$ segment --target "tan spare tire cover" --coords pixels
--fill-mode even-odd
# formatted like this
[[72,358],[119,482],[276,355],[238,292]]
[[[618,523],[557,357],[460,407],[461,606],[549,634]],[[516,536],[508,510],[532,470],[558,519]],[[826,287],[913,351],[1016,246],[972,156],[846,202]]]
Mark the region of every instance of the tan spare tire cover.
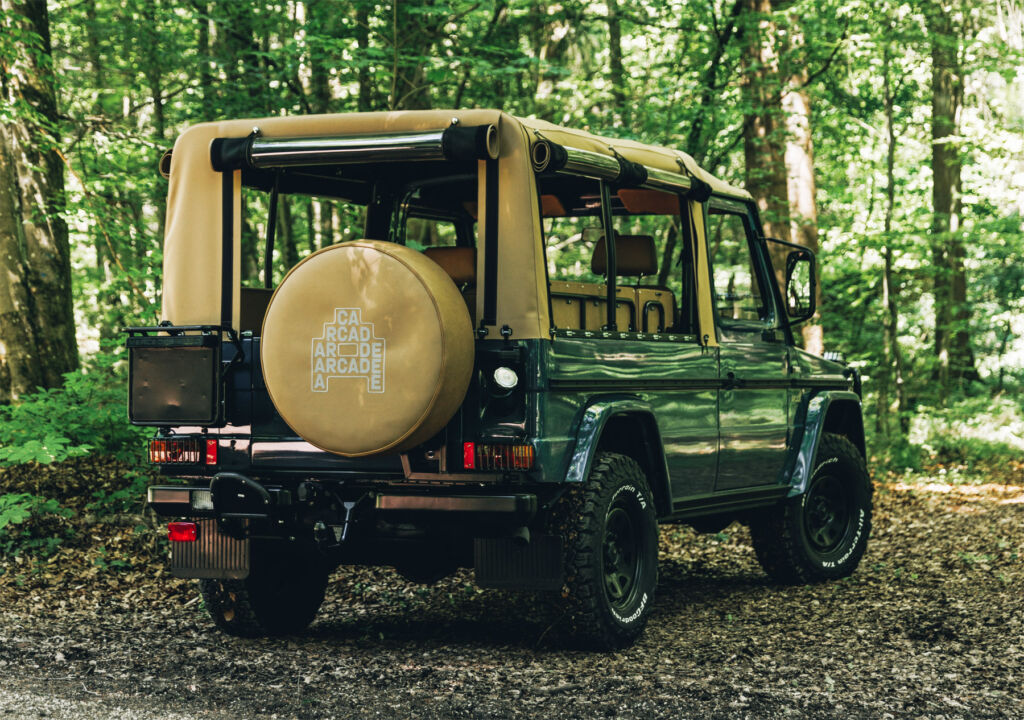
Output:
[[274,406],[292,429],[313,445],[341,456],[352,457],[407,450],[431,438],[445,426],[464,399],[473,367],[473,331],[466,304],[452,280],[439,265],[415,250],[389,242],[361,240],[328,247],[304,259],[289,272],[271,297],[262,328],[261,361],[265,383]]

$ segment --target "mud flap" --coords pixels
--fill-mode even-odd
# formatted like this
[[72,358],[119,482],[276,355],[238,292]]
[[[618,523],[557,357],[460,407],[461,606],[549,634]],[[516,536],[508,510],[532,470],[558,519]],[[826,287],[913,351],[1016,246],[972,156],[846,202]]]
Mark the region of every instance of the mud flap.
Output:
[[244,579],[249,575],[250,565],[250,542],[248,538],[239,540],[220,532],[214,519],[195,520],[198,527],[196,542],[171,542],[170,563],[172,575],[179,578],[225,579]]
[[553,535],[542,535],[534,538],[527,546],[517,544],[510,538],[477,538],[474,542],[474,563],[476,584],[481,587],[526,590],[559,590],[563,585],[562,539]]

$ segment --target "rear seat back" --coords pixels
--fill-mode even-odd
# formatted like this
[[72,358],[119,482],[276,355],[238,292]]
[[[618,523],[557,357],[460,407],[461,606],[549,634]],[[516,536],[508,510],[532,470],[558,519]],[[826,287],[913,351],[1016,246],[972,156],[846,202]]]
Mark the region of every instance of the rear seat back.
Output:
[[424,250],[424,254],[443,268],[459,288],[467,305],[473,326],[476,327],[476,286],[477,252],[475,248],[461,247],[429,247]]

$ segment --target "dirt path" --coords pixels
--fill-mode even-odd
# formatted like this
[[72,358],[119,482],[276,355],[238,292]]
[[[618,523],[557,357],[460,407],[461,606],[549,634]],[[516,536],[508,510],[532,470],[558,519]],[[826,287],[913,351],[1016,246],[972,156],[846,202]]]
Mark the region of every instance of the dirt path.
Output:
[[785,588],[770,585],[757,567],[746,531],[735,525],[719,536],[698,536],[682,526],[663,528],[660,589],[649,628],[634,649],[615,655],[568,652],[553,647],[528,598],[475,590],[465,574],[426,589],[405,583],[389,570],[363,570],[334,580],[319,620],[303,636],[273,640],[238,640],[212,631],[189,585],[156,578],[158,563],[118,577],[106,572],[85,580],[70,570],[0,589],[0,714],[4,718],[361,718],[394,717],[441,718],[870,717],[999,718],[1024,716],[1024,494],[1023,485],[980,485],[886,484],[877,491],[875,534],[860,570],[849,580],[815,587]]

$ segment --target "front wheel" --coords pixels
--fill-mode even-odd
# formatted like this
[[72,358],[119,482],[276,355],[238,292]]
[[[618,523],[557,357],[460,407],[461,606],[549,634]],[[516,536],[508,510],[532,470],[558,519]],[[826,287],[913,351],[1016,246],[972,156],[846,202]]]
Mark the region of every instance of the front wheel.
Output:
[[644,628],[651,610],[657,581],[658,533],[653,499],[642,470],[632,458],[614,453],[602,453],[597,456],[586,484],[568,497],[561,508],[565,542],[566,583],[563,593],[569,617],[569,628],[574,640],[586,646],[606,650],[624,647],[632,643]]
[[199,581],[200,592],[207,611],[217,626],[230,635],[249,637],[297,633],[311,624],[324,598],[329,573],[313,547],[304,550],[283,541],[260,541],[252,540],[250,575],[243,580],[224,580],[204,579]]
[[856,568],[865,551],[871,527],[872,511],[872,487],[863,457],[846,437],[826,432],[821,438],[813,472],[806,490],[802,495],[790,499],[773,511],[759,515],[750,525],[754,548],[759,561],[766,573],[775,580],[788,583],[807,583],[849,576]]

